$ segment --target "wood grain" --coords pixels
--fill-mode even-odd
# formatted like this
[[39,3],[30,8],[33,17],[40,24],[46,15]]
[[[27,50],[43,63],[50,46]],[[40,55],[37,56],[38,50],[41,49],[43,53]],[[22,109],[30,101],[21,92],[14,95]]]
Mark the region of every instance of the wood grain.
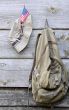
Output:
[[[28,83],[29,85],[28,81],[30,72],[32,67],[33,59],[0,59],[0,77],[1,75],[0,80],[0,87],[28,87]],[[69,71],[69,60],[63,60],[64,63],[68,71]]]
[[[28,80],[29,76],[32,66],[34,55],[36,39],[37,39],[37,35],[40,31],[40,34],[42,30],[45,26],[45,21],[47,17],[50,27],[54,28],[57,40],[58,40],[58,45],[60,53],[61,58],[65,58],[63,61],[68,71],[69,71],[69,30],[69,0],[42,0],[44,1],[40,0],[0,0],[0,110],[48,110],[51,108],[42,107],[34,102],[32,97],[31,90],[29,95],[26,87],[28,87]],[[26,3],[26,6],[32,16],[33,30],[31,37],[31,38],[27,47],[24,51],[19,54],[13,49],[9,41],[9,32],[13,23],[20,15],[22,10],[23,4],[24,3]],[[69,89],[68,92],[64,99],[56,104],[54,110],[69,110]],[[28,106],[28,94],[29,96],[29,109]],[[63,36],[66,35],[65,37]]]
[[[3,107],[26,107],[27,110],[28,107],[28,93],[27,89],[14,89],[14,91],[11,87],[11,89],[6,88],[8,89],[0,89],[0,108]],[[59,107],[60,108],[64,108],[64,107],[68,108],[69,106],[69,91],[67,94],[63,99],[63,100],[60,101],[54,105],[53,106],[57,108]],[[43,110],[42,107],[44,106],[35,103],[33,99],[31,91],[30,90],[29,99],[29,108],[32,107],[32,109],[36,110],[33,108],[37,108],[35,109],[38,110],[38,108],[42,108],[40,109]],[[60,110],[64,110],[66,109],[62,109]],[[46,110],[46,107],[45,108]]]
[[54,28],[69,28],[69,18],[68,20],[69,16],[69,1],[67,0],[57,0],[59,1],[53,0],[40,0],[36,1],[38,0],[33,1],[33,0],[30,1],[26,0],[27,1],[23,0],[9,0],[11,1],[7,0],[3,0],[1,1],[0,2],[0,29],[10,29],[15,19],[16,19],[20,16],[21,10],[23,6],[23,3],[26,3],[26,6],[27,8],[30,12],[32,16],[33,26],[33,28],[37,29],[44,28],[45,24],[45,19],[48,18],[50,26]]
[[[30,110],[28,109],[33,110],[50,110],[50,108],[47,108],[45,107],[46,108],[42,107],[44,108],[40,107],[28,107],[30,108],[26,107],[0,107],[0,110]],[[54,108],[54,110],[69,110],[68,108]]]
[[[33,32],[32,32],[30,40],[26,48],[19,54],[15,51],[15,50],[11,45],[9,39],[9,31],[7,30],[0,30],[0,58],[34,58],[34,54],[36,41],[38,33],[41,33],[43,31],[41,30],[33,30]],[[69,34],[69,30],[55,30],[54,29],[55,33],[58,43],[59,50],[60,52],[60,56],[63,58],[69,58]],[[65,35],[65,37],[64,37],[61,36]],[[65,38],[67,37],[68,35],[68,38]]]
[[0,59],[0,77],[1,75],[0,80],[0,87],[3,87],[1,86],[6,87],[27,87],[28,85],[28,80],[31,68],[32,68],[32,60],[28,59]]

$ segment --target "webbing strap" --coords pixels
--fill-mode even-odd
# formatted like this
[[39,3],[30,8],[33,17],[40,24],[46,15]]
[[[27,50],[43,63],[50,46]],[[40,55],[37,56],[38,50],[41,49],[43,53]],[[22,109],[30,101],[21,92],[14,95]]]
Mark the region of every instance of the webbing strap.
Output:
[[28,83],[28,110],[29,108],[29,91],[31,87],[32,74],[35,64],[36,56],[36,50],[38,43],[39,38],[41,34],[38,34],[36,42],[35,51],[35,55],[32,68],[29,76]]
[[41,34],[38,34],[35,47],[35,54],[33,64],[29,77],[29,80],[33,79],[32,78],[32,73],[35,65],[36,59],[36,51],[39,39]]

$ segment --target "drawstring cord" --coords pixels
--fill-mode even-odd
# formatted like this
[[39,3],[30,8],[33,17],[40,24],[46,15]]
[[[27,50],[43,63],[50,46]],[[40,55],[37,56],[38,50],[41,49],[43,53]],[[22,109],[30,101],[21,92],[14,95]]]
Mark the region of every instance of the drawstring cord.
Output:
[[51,110],[54,110],[54,105],[51,105]]
[[28,109],[29,107],[29,101],[30,93],[31,83],[31,79],[29,77],[28,84]]
[[29,106],[29,93],[30,87],[29,89],[30,83],[29,81],[28,86],[28,108]]

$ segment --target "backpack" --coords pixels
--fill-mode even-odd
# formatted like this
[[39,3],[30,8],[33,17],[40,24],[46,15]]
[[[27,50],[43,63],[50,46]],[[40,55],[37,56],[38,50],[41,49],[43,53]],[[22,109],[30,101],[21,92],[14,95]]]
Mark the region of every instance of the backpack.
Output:
[[47,105],[47,104],[51,104],[59,100],[67,93],[68,87],[68,79],[66,68],[65,68],[63,63],[60,57],[58,48],[58,44],[57,44],[54,31],[48,26],[48,23],[46,19],[47,27],[48,28],[43,29],[42,33],[40,34],[38,34],[37,39],[36,47],[35,52],[35,56],[33,65],[30,76],[29,81],[33,80],[32,81],[32,91],[33,97],[35,101],[35,102]]

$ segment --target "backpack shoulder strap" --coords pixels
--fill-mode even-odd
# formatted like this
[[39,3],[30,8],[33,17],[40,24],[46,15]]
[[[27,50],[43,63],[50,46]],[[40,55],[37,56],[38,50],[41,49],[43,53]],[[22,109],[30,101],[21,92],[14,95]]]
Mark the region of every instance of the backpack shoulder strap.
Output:
[[32,75],[35,64],[36,56],[36,50],[40,36],[42,34],[38,34],[36,42],[35,50],[35,54],[33,64],[29,77],[29,81],[28,88],[28,108],[29,106],[29,91],[31,87]]
[[36,51],[38,43],[41,33],[39,34],[38,34],[35,47],[35,54],[33,64],[29,77],[29,81],[31,81],[32,77],[32,73],[35,65],[36,55]]

